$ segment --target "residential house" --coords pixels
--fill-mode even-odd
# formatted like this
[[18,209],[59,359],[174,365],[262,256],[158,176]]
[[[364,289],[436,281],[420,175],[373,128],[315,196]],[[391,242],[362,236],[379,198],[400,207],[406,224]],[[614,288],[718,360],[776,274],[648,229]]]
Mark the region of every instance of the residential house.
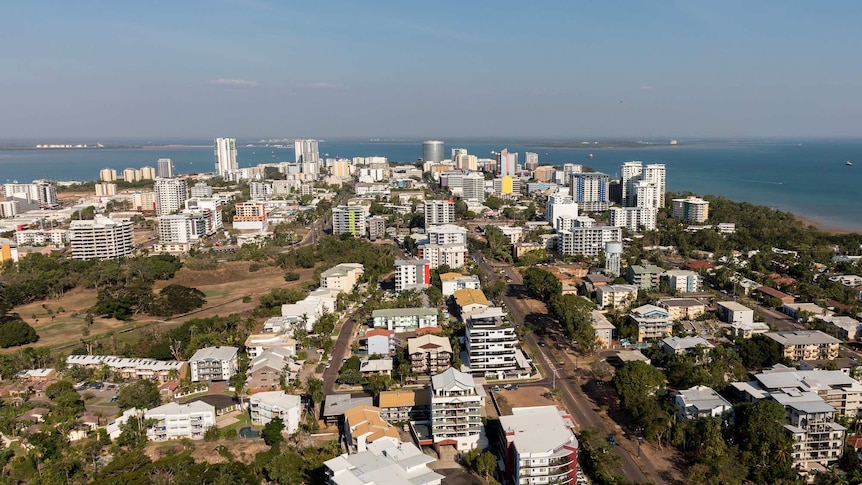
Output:
[[368,355],[373,355],[390,356],[394,354],[395,350],[395,332],[393,331],[382,328],[375,328],[365,333],[366,342]]
[[257,425],[265,425],[273,419],[277,417],[281,418],[284,424],[283,432],[289,435],[298,432],[302,408],[300,395],[287,394],[283,391],[268,391],[254,394],[249,398],[249,409],[252,422]]
[[706,386],[695,386],[688,389],[678,391],[674,398],[674,404],[677,409],[677,416],[679,420],[687,419],[692,420],[704,417],[725,417],[733,412],[733,408],[732,404],[712,389]]
[[403,443],[396,445],[388,440],[380,440],[367,446],[367,451],[354,454],[343,454],[324,463],[327,477],[326,485],[358,485],[362,484],[397,485],[441,485],[443,476],[429,469],[427,464],[437,460],[425,454],[412,443]]
[[662,349],[665,354],[684,354],[690,352],[698,347],[702,347],[706,349],[711,349],[715,347],[702,337],[667,337],[662,340]]
[[375,359],[370,359],[366,357],[360,361],[360,368],[359,370],[363,377],[368,377],[374,375],[391,375],[393,367],[393,362],[391,358]]

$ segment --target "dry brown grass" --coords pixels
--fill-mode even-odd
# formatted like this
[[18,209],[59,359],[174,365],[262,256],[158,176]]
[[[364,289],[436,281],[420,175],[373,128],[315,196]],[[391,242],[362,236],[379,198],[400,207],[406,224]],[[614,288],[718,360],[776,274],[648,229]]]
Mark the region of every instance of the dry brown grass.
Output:
[[502,390],[494,393],[502,415],[510,415],[513,407],[545,406],[546,405],[559,405],[558,401],[552,397],[549,389],[545,387],[521,387],[516,390]]

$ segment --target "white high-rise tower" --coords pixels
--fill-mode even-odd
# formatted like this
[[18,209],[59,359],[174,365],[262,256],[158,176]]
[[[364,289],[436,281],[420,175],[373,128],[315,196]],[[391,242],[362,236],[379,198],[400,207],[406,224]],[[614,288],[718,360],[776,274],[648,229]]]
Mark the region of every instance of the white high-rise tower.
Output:
[[651,205],[643,205],[638,202],[638,206],[650,206],[658,208],[664,207],[665,203],[666,181],[666,169],[664,164],[647,164],[644,168],[641,178],[644,181],[652,183],[655,187],[654,194],[655,199],[653,200]]
[[215,141],[215,148],[214,152],[215,158],[215,172],[217,176],[226,177],[230,172],[238,169],[237,159],[236,140],[232,138],[217,138]]
[[634,207],[636,203],[636,194],[635,185],[640,179],[643,169],[641,161],[624,162],[621,168],[622,205],[626,207]]

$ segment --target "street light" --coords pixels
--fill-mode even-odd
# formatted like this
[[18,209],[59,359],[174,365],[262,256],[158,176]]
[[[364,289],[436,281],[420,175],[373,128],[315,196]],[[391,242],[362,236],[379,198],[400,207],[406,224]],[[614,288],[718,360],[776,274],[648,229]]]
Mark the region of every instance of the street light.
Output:
[[637,438],[637,450],[638,454],[637,457],[640,458],[640,453],[641,447],[640,449],[641,442],[643,439],[643,437],[639,436]]

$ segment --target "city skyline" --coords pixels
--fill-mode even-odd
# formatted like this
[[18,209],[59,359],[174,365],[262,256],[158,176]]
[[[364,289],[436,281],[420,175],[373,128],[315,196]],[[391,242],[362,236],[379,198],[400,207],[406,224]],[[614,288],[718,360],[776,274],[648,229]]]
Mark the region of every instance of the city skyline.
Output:
[[[0,83],[0,103],[5,109],[0,128],[4,138],[141,138],[284,137],[342,138],[367,137],[444,138],[667,138],[852,137],[862,101],[856,94],[862,68],[851,62],[860,39],[856,27],[862,8],[853,3],[806,4],[725,2],[719,5],[694,2],[593,4],[546,4],[528,7],[512,2],[497,2],[493,7],[440,2],[430,5],[329,3],[286,5],[260,0],[228,0],[217,2],[152,5],[83,3],[11,4],[0,22],[1,50],[8,70]],[[35,27],[24,19],[39,19]]]

